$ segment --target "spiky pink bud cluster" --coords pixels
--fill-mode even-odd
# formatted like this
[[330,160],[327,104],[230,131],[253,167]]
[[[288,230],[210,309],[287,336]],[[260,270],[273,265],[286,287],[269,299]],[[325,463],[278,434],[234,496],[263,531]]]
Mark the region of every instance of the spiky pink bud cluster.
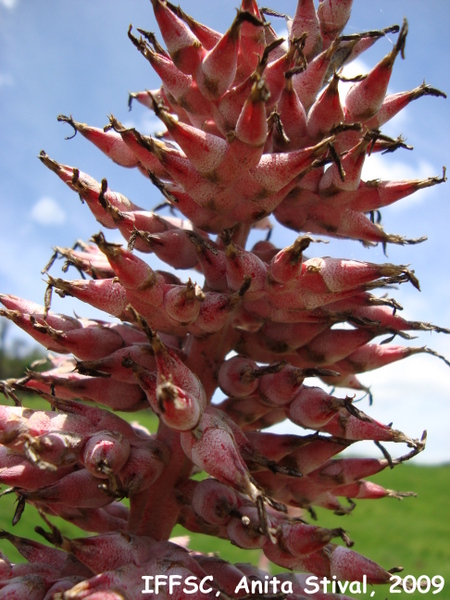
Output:
[[[445,94],[424,84],[407,93],[386,95],[395,60],[404,53],[408,25],[346,36],[341,34],[350,16],[352,1],[299,0],[285,40],[278,39],[266,16],[277,13],[260,10],[255,0],[243,0],[232,25],[223,35],[200,23],[167,0],[151,0],[167,51],[150,32],[128,30],[129,39],[162,79],[161,89],[131,93],[129,97],[154,112],[166,129],[156,138],[124,126],[113,115],[103,129],[58,116],[119,165],[137,169],[158,188],[172,212],[168,217],[138,205],[75,167],[61,164],[42,151],[38,158],[84,201],[102,228],[119,231],[128,246],[110,242],[102,231],[72,248],[57,247],[47,266],[48,287],[43,306],[11,295],[0,295],[0,315],[12,320],[52,353],[45,371],[29,370],[22,379],[2,381],[2,390],[17,404],[0,409],[0,479],[19,500],[13,523],[18,521],[27,503],[38,507],[49,529],[36,528],[53,547],[1,532],[29,562],[22,566],[1,559],[0,598],[140,599],[146,578],[164,574],[199,581],[212,576],[212,590],[189,597],[247,598],[238,585],[243,577],[262,583],[268,578],[263,570],[192,552],[168,540],[177,522],[188,530],[227,539],[241,548],[259,548],[274,564],[320,577],[386,583],[392,573],[348,548],[353,544],[343,529],[314,526],[302,520],[318,506],[343,514],[354,508],[353,498],[402,497],[411,494],[385,489],[365,478],[410,459],[425,447],[425,435],[417,440],[359,410],[351,397],[327,392],[324,385],[367,391],[357,375],[422,351],[442,358],[430,349],[374,342],[380,336],[409,338],[408,330],[450,332],[445,328],[399,317],[397,301],[373,293],[403,283],[420,284],[409,267],[340,258],[303,256],[317,234],[375,244],[407,244],[421,242],[385,232],[371,215],[422,188],[443,182],[446,176],[410,181],[362,181],[362,169],[368,153],[393,150],[406,144],[383,135],[379,128],[414,99]],[[343,100],[341,68],[386,34],[399,33],[393,48],[368,74],[357,78]],[[116,318],[113,322],[58,315],[51,310],[51,292],[76,298]],[[299,236],[284,249],[262,238],[249,249],[250,232],[273,227],[270,215]],[[360,440],[373,440],[383,451],[384,459],[332,458]],[[152,411],[160,421],[156,434],[133,425],[111,411]],[[73,539],[64,538],[50,520],[58,515],[97,535]],[[304,598],[306,576],[297,573],[280,575],[291,599]],[[78,269],[83,278],[70,281],[48,274],[58,257]],[[49,410],[34,410],[21,406],[20,392],[33,393],[49,402]],[[265,429],[284,420],[309,431],[301,434],[275,434]],[[394,459],[380,442],[404,443],[410,450]],[[151,267],[144,254],[153,254],[167,265],[167,271]],[[196,270],[202,285],[180,276],[182,269]],[[166,590],[160,597],[185,598],[179,588]],[[205,480],[192,478],[197,471],[205,471]]]

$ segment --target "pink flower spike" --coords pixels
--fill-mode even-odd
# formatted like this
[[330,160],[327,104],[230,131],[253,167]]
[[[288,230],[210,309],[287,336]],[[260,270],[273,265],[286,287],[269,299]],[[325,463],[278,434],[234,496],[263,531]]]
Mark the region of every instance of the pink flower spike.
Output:
[[167,2],[167,6],[179,17],[186,23],[194,34],[199,40],[201,42],[205,49],[210,50],[218,43],[222,36],[220,33],[212,29],[206,25],[197,21],[191,16],[187,14],[178,6],[176,6],[169,2]]
[[286,413],[289,419],[302,427],[317,430],[323,427],[327,423],[346,405],[346,401],[327,394],[322,388],[302,386],[286,409]]
[[242,23],[235,84],[239,84],[249,77],[254,72],[257,67],[259,58],[263,55],[265,48],[265,27],[262,22],[262,16],[256,0],[242,0],[240,10],[249,13],[258,20],[261,24],[254,24],[250,21],[246,21]]
[[162,108],[155,105],[155,113],[163,122],[166,126],[171,136],[179,145],[185,153],[199,173],[205,176],[212,176],[224,159],[229,147],[227,141],[220,137],[203,131],[188,124],[183,123],[176,119]]
[[251,480],[248,470],[242,458],[232,431],[223,419],[221,411],[209,405],[205,410],[198,426],[193,432],[182,432],[180,437],[183,450],[194,464],[214,477],[237,491],[245,494],[255,501],[259,494],[258,489]]
[[108,314],[129,320],[126,314],[126,308],[129,303],[124,286],[115,278],[91,280],[82,279],[69,281],[48,276],[48,281],[52,288],[56,290],[58,294],[64,297],[65,295],[72,296],[97,308],[104,311]]
[[197,398],[193,397],[181,388],[173,384],[170,380],[166,381],[162,380],[156,387],[156,398],[159,408],[159,415],[162,421],[170,428],[176,431],[187,431],[192,430],[198,425],[202,412],[202,407]]
[[288,152],[269,154],[263,154],[260,161],[256,167],[250,170],[252,178],[261,186],[273,192],[277,192],[290,183],[300,175],[308,170],[311,166],[315,159],[323,155],[329,147],[329,143],[334,139],[332,137],[325,139],[314,146]]
[[307,113],[314,103],[323,85],[324,80],[328,72],[337,44],[332,44],[328,49],[324,50],[308,64],[308,68],[298,73],[294,74],[292,80],[294,89],[297,93],[298,97],[304,108]]
[[132,444],[129,458],[122,469],[118,474],[119,488],[119,492],[127,495],[131,498],[140,492],[149,488],[156,482],[164,471],[169,461],[169,455],[167,447],[153,438],[148,440]]
[[[133,36],[130,28],[128,35],[130,39],[136,47],[149,62],[161,79],[163,83],[163,87],[164,95],[169,98],[169,105],[186,115],[184,107],[191,113],[195,115],[202,115],[207,114],[210,107],[210,103],[200,92],[192,76],[184,73],[179,70],[171,58],[162,54],[156,52],[144,41]],[[152,109],[154,105],[153,99],[148,98],[147,101]]]
[[238,117],[234,131],[231,137],[230,149],[229,153],[235,165],[235,169],[241,170],[245,167],[250,168],[257,166],[261,158],[266,141],[268,132],[266,112],[266,103],[270,95],[267,87],[263,79],[257,78],[253,84],[249,95],[246,99]]
[[327,48],[336,38],[342,31],[350,18],[353,0],[340,0],[340,2],[336,2],[333,0],[319,0],[319,5],[317,11],[318,18],[323,39],[324,48]]
[[303,260],[303,251],[308,248],[312,240],[309,236],[299,236],[294,243],[280,251],[271,259],[268,269],[268,274],[275,282],[289,286],[290,281],[294,285],[295,279],[301,276]]
[[120,434],[113,432],[100,432],[90,437],[87,441],[83,449],[82,462],[87,470],[93,475],[97,477],[107,479],[113,474],[117,474],[125,464],[128,459],[130,452],[130,445],[127,439]]
[[206,52],[201,43],[187,25],[173,12],[169,8],[164,0],[151,0],[156,18],[162,35],[167,45],[170,54],[175,64],[183,73],[190,74],[195,73],[204,57]]
[[280,134],[279,127],[275,126],[274,135],[276,148],[282,151],[297,150],[304,146],[307,127],[307,119],[305,110],[296,91],[293,86],[292,80],[293,74],[288,72],[285,75],[285,85],[277,105],[277,110],[279,114],[284,135]]
[[442,177],[434,176],[423,179],[407,180],[389,181],[377,180],[365,182],[361,182],[357,190],[351,192],[347,199],[346,205],[352,210],[364,212],[370,212],[390,205],[422,189],[442,183],[446,181],[445,171]]
[[116,163],[124,167],[136,167],[138,163],[134,155],[122,140],[119,134],[114,131],[101,129],[89,126],[86,124],[74,121],[72,117],[68,117],[63,115],[58,115],[58,121],[62,122],[66,122],[74,128],[75,132],[79,132],[87,139],[91,142]]
[[296,11],[293,18],[291,26],[291,38],[297,38],[307,33],[306,43],[303,50],[305,57],[309,60],[315,57],[322,49],[322,38],[318,16],[314,4],[313,0],[298,0]]
[[20,491],[20,494],[27,500],[33,502],[55,503],[65,505],[70,507],[91,508],[97,508],[102,507],[112,502],[113,497],[100,487],[102,480],[93,476],[84,468],[64,476],[57,482],[46,487],[43,487],[35,491]]
[[7,600],[21,600],[25,598],[29,600],[42,600],[47,588],[47,584],[44,576],[37,574],[25,574],[27,575],[17,576],[12,578],[3,585],[0,591],[0,598]]
[[262,291],[265,286],[267,279],[267,268],[264,262],[252,253],[244,250],[230,241],[227,245],[225,249],[227,281],[231,290],[236,291],[240,289],[244,282],[246,277],[251,278],[246,297],[253,296]]
[[407,23],[405,19],[396,44],[391,52],[380,61],[365,78],[353,85],[348,92],[345,98],[344,111],[347,122],[351,122],[360,121],[364,122],[374,117],[383,104],[395,60],[398,54],[404,55],[404,50],[408,28]]
[[323,196],[332,196],[341,191],[354,191],[358,189],[361,179],[361,174],[364,164],[367,150],[372,140],[371,134],[366,134],[364,138],[345,155],[339,162],[339,164],[334,163],[326,169],[319,183],[319,193]]
[[307,125],[306,123],[308,137],[314,142],[329,134],[335,127],[344,122],[344,115],[339,96],[338,89],[339,77],[335,74],[326,88],[321,93],[308,112]]
[[207,478],[198,483],[194,489],[191,502],[192,507],[196,514],[202,518],[208,523],[214,525],[226,525],[230,519],[232,511],[238,506],[238,499],[235,492],[227,486],[215,479],[211,478]]
[[363,581],[365,578],[369,584],[376,584],[387,583],[391,580],[392,574],[384,569],[374,562],[351,550],[342,546],[335,546],[330,556],[330,574],[340,580],[349,581]]
[[195,284],[189,279],[185,286],[181,286],[175,285],[165,292],[163,303],[165,310],[169,317],[182,324],[187,325],[195,321],[199,313],[201,305],[205,298],[205,294],[197,284]]
[[346,358],[336,363],[336,368],[343,371],[341,372],[354,374],[369,371],[380,367],[403,359],[413,355],[423,353],[430,354],[442,359],[448,365],[450,364],[445,358],[425,346],[421,347],[408,347],[396,345],[390,345],[366,344],[357,349]]
[[342,529],[328,529],[307,524],[288,521],[280,526],[280,540],[282,547],[295,556],[304,556],[318,551],[326,546],[333,538],[345,535]]
[[365,122],[365,126],[369,129],[378,129],[380,128],[397,114],[411,102],[424,96],[430,96],[446,98],[446,94],[424,83],[419,86],[409,91],[386,95],[382,104],[376,115],[370,120]]
[[301,446],[297,449],[293,450],[287,457],[279,462],[282,467],[285,464],[295,465],[298,470],[305,476],[320,468],[322,465],[326,464],[329,459],[342,451],[353,442],[336,438],[324,436],[311,437],[310,441]]
[[20,454],[12,453],[7,452],[10,454],[3,458],[3,452],[0,453],[2,466],[0,472],[0,482],[4,485],[31,491],[38,490],[40,487],[52,485],[58,481],[65,475],[70,473],[73,469],[73,465],[52,470],[50,469],[42,469],[32,463],[26,458]]
[[164,285],[164,280],[162,276],[158,274],[144,261],[129,251],[124,249],[118,244],[108,243],[102,232],[93,236],[93,239],[100,249],[105,255],[119,280],[126,290],[145,290],[145,293],[141,300],[156,304],[157,306],[162,304]]
[[194,75],[200,90],[203,95],[210,100],[215,100],[221,97],[231,86],[235,78],[236,74],[240,35],[241,27],[243,23],[249,23],[254,26],[262,26],[262,22],[250,13],[245,11],[239,10],[231,26],[228,30],[215,45],[205,55],[195,75]]

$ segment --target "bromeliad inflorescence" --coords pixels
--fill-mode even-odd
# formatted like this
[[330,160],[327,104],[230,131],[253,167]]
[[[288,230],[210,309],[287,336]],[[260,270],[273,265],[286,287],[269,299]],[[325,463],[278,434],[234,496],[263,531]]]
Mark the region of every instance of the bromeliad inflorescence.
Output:
[[[353,543],[342,528],[325,528],[309,522],[318,506],[345,515],[355,506],[352,499],[408,496],[365,480],[369,476],[410,459],[424,448],[425,436],[417,440],[359,410],[345,390],[368,391],[357,375],[421,352],[441,356],[428,348],[384,343],[420,330],[449,333],[448,329],[399,317],[399,303],[383,294],[395,284],[420,285],[413,271],[405,265],[303,255],[316,249],[314,235],[356,240],[366,245],[411,244],[423,241],[386,233],[375,217],[379,210],[423,188],[444,182],[446,176],[408,181],[363,181],[360,176],[367,155],[406,146],[402,139],[390,139],[379,129],[411,101],[426,95],[445,96],[425,83],[408,93],[386,94],[394,63],[404,52],[408,24],[357,34],[342,34],[351,12],[351,2],[299,0],[293,18],[286,17],[288,37],[280,40],[270,22],[277,12],[259,8],[255,0],[244,0],[231,26],[223,35],[202,24],[166,0],[151,0],[166,49],[155,34],[129,27],[128,38],[162,80],[161,88],[132,93],[129,97],[153,111],[166,129],[157,136],[144,135],[111,115],[104,129],[78,122],[71,116],[58,116],[119,165],[139,171],[172,211],[168,216],[138,205],[76,167],[59,163],[42,151],[38,158],[85,202],[103,230],[72,248],[57,247],[45,271],[49,290],[42,305],[3,293],[1,312],[51,352],[45,370],[29,370],[24,378],[2,382],[2,389],[17,405],[0,407],[0,480],[18,499],[15,523],[28,503],[38,508],[47,526],[36,529],[53,547],[1,532],[30,562],[16,566],[3,559],[0,598],[136,600],[153,575],[172,575],[196,582],[213,578],[209,593],[198,591],[191,598],[250,597],[238,584],[244,577],[261,585],[268,580],[264,570],[191,551],[168,539],[177,523],[192,531],[225,539],[242,548],[260,549],[271,562],[296,572],[279,578],[290,586],[289,600],[305,598],[306,576],[298,572],[345,581],[388,582],[392,573],[350,549]],[[357,77],[344,99],[342,67],[388,34],[397,38],[390,51],[368,74]],[[51,293],[78,298],[114,318],[103,321],[60,315],[51,311]],[[268,238],[253,242],[254,230],[270,230],[276,220],[299,236],[286,248],[277,248]],[[333,458],[360,440],[373,440],[383,455],[382,459]],[[155,434],[123,419],[113,411],[152,411],[160,422]],[[62,517],[95,535],[68,540],[52,523],[52,516]],[[50,273],[59,258],[78,270],[81,278],[71,281]],[[22,391],[48,401],[48,410],[34,410],[21,406]],[[297,426],[297,433],[279,434],[264,430],[287,419]],[[391,458],[383,442],[403,444],[407,449],[399,458]],[[185,598],[179,587],[159,591],[160,598]],[[147,259],[151,253],[167,264],[167,271],[152,267]],[[125,244],[110,242],[103,229],[119,231]],[[306,597],[324,598],[320,592]]]

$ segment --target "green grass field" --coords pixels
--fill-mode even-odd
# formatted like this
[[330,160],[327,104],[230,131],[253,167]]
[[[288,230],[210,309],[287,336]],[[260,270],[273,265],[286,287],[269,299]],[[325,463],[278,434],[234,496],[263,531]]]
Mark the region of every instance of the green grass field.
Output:
[[[437,596],[445,599],[450,598],[450,523],[447,516],[449,507],[448,496],[450,477],[450,465],[431,467],[421,467],[409,465],[402,465],[393,472],[385,471],[372,479],[385,487],[403,491],[416,491],[418,498],[406,498],[400,501],[388,498],[375,501],[367,500],[359,501],[355,510],[349,515],[340,517],[340,522],[355,542],[354,549],[377,562],[388,569],[400,565],[404,567],[403,576],[442,575],[447,582],[447,587]],[[424,594],[389,594],[388,588],[376,588],[376,598],[424,598]],[[336,517],[320,510],[319,518],[321,523],[335,527]]]
[[[355,542],[353,549],[372,559],[388,569],[400,565],[404,567],[403,575],[411,575],[415,577],[442,575],[448,584],[436,598],[450,599],[450,521],[448,517],[448,496],[450,477],[450,465],[430,467],[421,467],[408,464],[396,467],[394,471],[384,471],[372,479],[385,487],[403,491],[415,491],[419,496],[402,500],[387,498],[380,500],[360,500],[351,515],[337,516],[325,510],[318,509],[318,525],[333,527],[343,527]],[[15,495],[6,495],[0,498],[0,528],[19,535],[43,541],[33,530],[37,524],[46,527],[36,510],[27,506],[19,523],[14,528],[11,523],[15,508]],[[260,558],[260,551],[247,551],[236,548],[228,542],[190,533],[190,548],[206,552],[215,552],[227,560],[234,562],[252,562],[257,564]],[[375,599],[425,598],[432,595],[433,588],[427,594],[402,592],[398,594],[390,593],[387,586],[375,587]],[[85,536],[84,532],[60,519],[52,519],[53,523],[68,537]],[[6,540],[0,539],[0,549],[14,562],[20,562],[24,560]],[[174,535],[187,535],[186,530],[178,526],[174,531]],[[371,594],[353,597],[369,598]],[[152,421],[148,420],[146,425],[152,426]],[[133,420],[133,415],[128,415],[129,420]]]

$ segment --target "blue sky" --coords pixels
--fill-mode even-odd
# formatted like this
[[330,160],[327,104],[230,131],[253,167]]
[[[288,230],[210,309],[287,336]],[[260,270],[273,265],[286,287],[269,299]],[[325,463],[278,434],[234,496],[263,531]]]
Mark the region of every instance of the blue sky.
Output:
[[[161,201],[153,186],[138,173],[115,166],[79,136],[69,142],[64,139],[72,129],[56,121],[57,114],[71,114],[77,120],[97,126],[105,125],[111,112],[123,123],[135,126],[145,134],[159,128],[153,116],[136,104],[130,114],[127,108],[128,92],[158,87],[158,79],[127,38],[128,25],[157,32],[149,0],[97,0],[89,2],[74,0],[35,2],[28,0],[0,0],[0,202],[2,210],[0,225],[0,290],[42,302],[45,285],[40,271],[48,261],[54,245],[71,246],[77,238],[87,240],[100,229],[85,205],[36,159],[41,148],[57,161],[79,167],[99,180],[106,176],[111,188],[120,191],[139,205],[150,209]],[[405,307],[404,316],[450,327],[450,256],[449,235],[450,213],[448,184],[426,190],[383,211],[384,229],[410,237],[428,236],[428,242],[417,247],[388,247],[388,261],[412,266],[421,282],[421,293],[406,285],[395,295]],[[429,432],[428,449],[417,461],[436,462],[450,459],[449,427],[450,417],[450,369],[434,358],[419,355],[363,377],[372,387],[376,401],[369,414],[417,437],[426,426]],[[450,93],[449,48],[450,4],[441,0],[375,0],[354,0],[353,16],[346,29],[348,33],[385,27],[408,17],[409,27],[405,61],[397,61],[389,89],[390,93],[414,88],[423,81]],[[400,150],[394,154],[369,158],[365,179],[408,179],[440,175],[443,164],[450,166],[448,136],[450,129],[450,100],[423,98],[414,103],[384,130],[388,135],[403,135],[415,151]],[[181,4],[186,11],[221,32],[232,22],[237,2],[230,0],[187,0]],[[356,242],[314,247],[314,252],[385,262],[381,248],[367,250]],[[379,41],[356,68],[367,71],[391,49],[395,36]],[[446,336],[425,334],[413,344],[429,346],[449,357],[450,345]],[[55,300],[54,309],[69,314],[74,310],[86,317],[92,314],[83,306]],[[277,0],[275,9],[292,14],[295,8],[294,0]],[[274,241],[284,245],[286,237],[280,227],[274,233]],[[283,21],[272,21],[282,33]]]

